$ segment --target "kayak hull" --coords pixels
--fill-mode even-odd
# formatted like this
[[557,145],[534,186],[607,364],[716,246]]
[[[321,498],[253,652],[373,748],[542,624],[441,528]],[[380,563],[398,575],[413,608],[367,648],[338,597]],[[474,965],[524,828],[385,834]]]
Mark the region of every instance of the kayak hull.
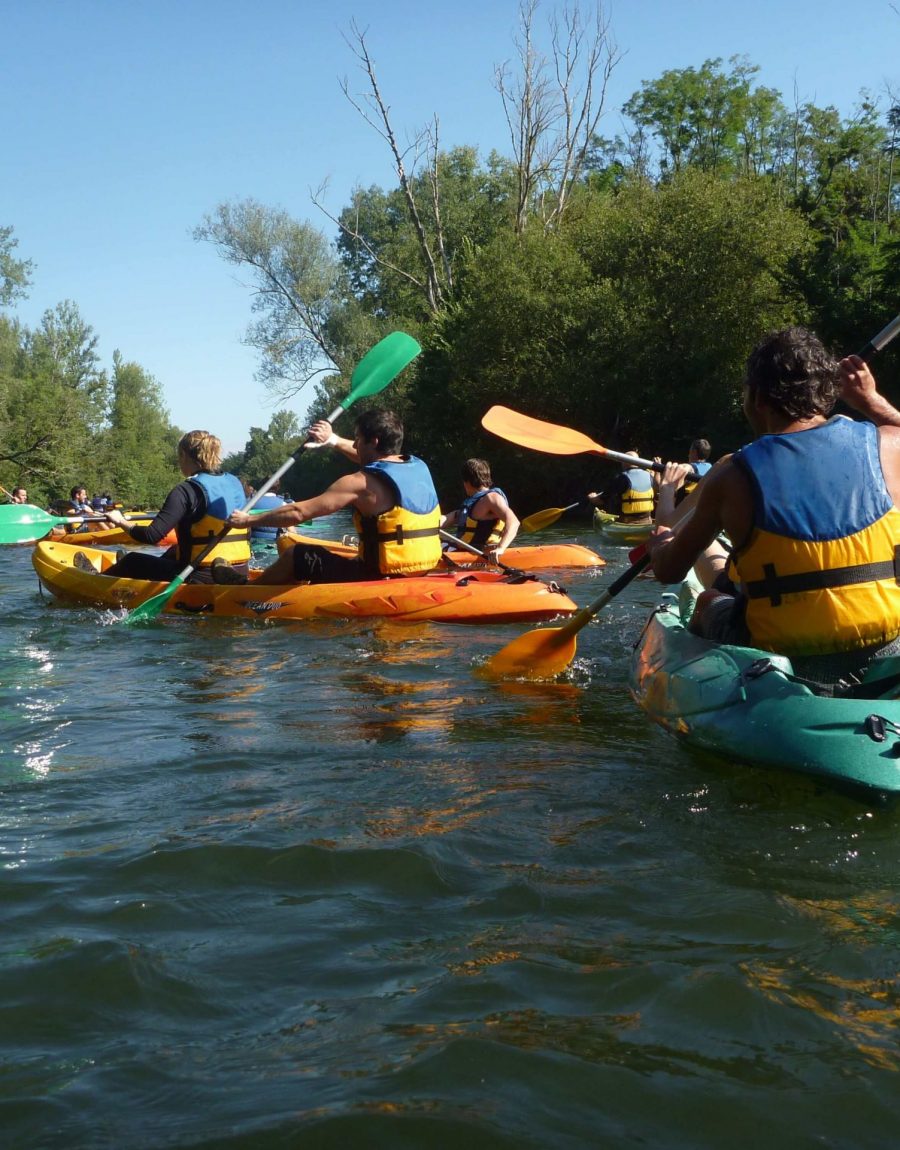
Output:
[[[605,560],[591,549],[578,544],[547,544],[508,548],[501,559],[507,567],[525,571],[533,571],[559,569],[579,569],[605,566]],[[277,543],[279,553],[298,543],[315,544],[326,547],[334,553],[351,557],[357,554],[357,546],[337,541],[303,535],[293,532],[287,532],[278,538]],[[459,566],[477,567],[485,562],[478,557],[462,550],[450,550],[447,554],[451,562]]]
[[[378,617],[458,623],[533,622],[574,614],[577,608],[564,592],[534,579],[512,584],[499,573],[483,572],[469,574],[449,573],[338,584],[257,585],[252,579],[247,585],[181,584],[163,608],[168,614],[203,614],[224,617],[301,619]],[[101,571],[113,563],[113,553],[95,548],[77,548],[61,542],[43,541],[33,551],[33,563],[42,584],[55,596],[67,601],[104,607],[131,609],[165,590],[169,583],[117,578],[73,567],[74,554],[81,550]]]
[[[900,658],[873,660],[862,683],[870,697],[824,697],[793,680],[790,659],[752,648],[716,644],[690,634],[685,624],[693,608],[693,596],[687,584],[679,599],[671,594],[651,615],[635,648],[630,675],[630,688],[635,701],[653,720],[687,744],[732,761],[795,771],[825,779],[848,788],[900,794],[900,701],[897,684],[890,686],[890,678],[900,670]],[[877,665],[887,687],[880,696],[873,668]]]
[[615,544],[632,546],[645,542],[650,536],[653,526],[653,522],[641,523],[623,523],[619,520],[611,519],[595,508],[594,517],[594,525],[608,541]]

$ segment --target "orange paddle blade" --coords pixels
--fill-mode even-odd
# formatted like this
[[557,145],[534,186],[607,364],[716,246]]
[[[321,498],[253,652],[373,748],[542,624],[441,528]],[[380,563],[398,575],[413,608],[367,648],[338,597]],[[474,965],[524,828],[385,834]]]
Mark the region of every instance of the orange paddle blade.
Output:
[[564,632],[563,628],[543,628],[527,632],[513,640],[489,659],[482,670],[491,676],[523,678],[537,680],[552,678],[566,670],[576,653],[576,639],[574,634]]
[[565,455],[590,452],[606,455],[606,448],[576,430],[553,424],[527,416],[500,405],[495,405],[488,410],[482,419],[482,426],[489,431],[520,446],[547,453]]

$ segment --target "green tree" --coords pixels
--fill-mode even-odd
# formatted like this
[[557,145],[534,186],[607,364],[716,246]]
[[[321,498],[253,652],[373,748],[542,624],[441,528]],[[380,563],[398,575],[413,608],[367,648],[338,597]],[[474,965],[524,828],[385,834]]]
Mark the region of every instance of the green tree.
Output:
[[117,350],[113,358],[112,394],[108,425],[98,439],[98,451],[101,462],[102,483],[127,505],[150,507],[158,506],[172,487],[183,478],[177,465],[177,443],[181,433],[171,422],[162,402],[160,384],[136,363],[126,361]]
[[18,240],[14,238],[12,226],[0,226],[0,307],[6,307],[27,295],[27,290],[31,283],[32,262],[28,260],[17,260],[13,254],[18,244]]
[[291,396],[335,364],[341,365],[347,358],[345,349],[337,345],[332,336],[330,319],[345,297],[338,259],[323,234],[309,224],[292,219],[287,213],[248,199],[240,202],[220,204],[194,231],[194,239],[211,243],[226,261],[250,272],[254,293],[253,311],[259,318],[248,327],[244,342],[258,350],[261,357],[257,378],[280,397]]

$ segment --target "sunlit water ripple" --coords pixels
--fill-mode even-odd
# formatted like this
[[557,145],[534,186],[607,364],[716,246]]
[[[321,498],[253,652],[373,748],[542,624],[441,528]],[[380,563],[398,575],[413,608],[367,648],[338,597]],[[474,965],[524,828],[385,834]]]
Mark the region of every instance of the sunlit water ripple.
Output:
[[[484,684],[472,666],[523,628],[470,628],[357,621],[284,624],[169,617],[146,628],[120,628],[113,614],[56,605],[39,597],[27,547],[0,550],[0,715],[2,962],[0,1141],[5,1148],[383,1146],[388,1147],[884,1147],[896,1144],[898,1102],[898,814],[785,775],[750,770],[693,756],[647,722],[626,694],[627,656],[658,587],[640,580],[582,635],[573,673],[555,685]],[[564,573],[573,597],[584,604],[626,563],[624,550],[610,549],[605,573]]]

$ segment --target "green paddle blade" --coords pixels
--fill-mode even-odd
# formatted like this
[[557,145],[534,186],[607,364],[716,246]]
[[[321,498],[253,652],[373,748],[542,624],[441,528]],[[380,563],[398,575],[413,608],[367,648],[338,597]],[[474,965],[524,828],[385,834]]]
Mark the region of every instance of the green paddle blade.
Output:
[[351,375],[351,391],[341,405],[343,411],[357,400],[380,393],[414,359],[421,353],[421,347],[415,339],[401,331],[395,331],[384,338],[366,353]]
[[[161,592],[147,600],[129,612],[123,620],[124,625],[132,625],[153,620],[164,610],[166,604],[185,581],[187,577],[183,571]],[[189,575],[194,568],[185,568]]]
[[0,505],[0,544],[13,544],[31,542],[41,539],[56,525],[73,522],[69,519],[52,515],[35,506],[24,504]]

